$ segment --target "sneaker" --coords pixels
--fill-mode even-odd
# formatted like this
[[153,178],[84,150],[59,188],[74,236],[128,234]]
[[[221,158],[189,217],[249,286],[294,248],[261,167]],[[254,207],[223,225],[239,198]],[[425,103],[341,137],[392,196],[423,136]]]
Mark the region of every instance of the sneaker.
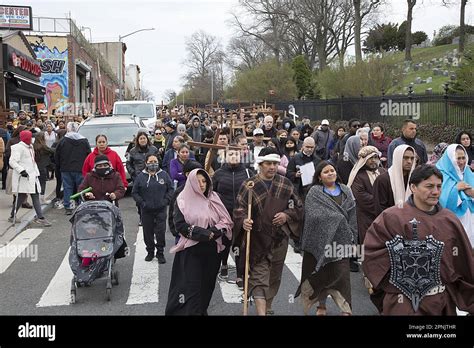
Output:
[[32,209],[33,207],[32,205],[27,202],[26,202],[22,204],[21,207],[27,209]]
[[236,278],[236,284],[239,289],[240,290],[244,290],[244,284],[243,279],[238,278],[237,280]]
[[73,213],[73,209],[70,209],[66,208],[65,211],[66,209],[65,215],[72,215]]
[[152,253],[147,253],[149,254],[145,257],[145,261],[147,262],[151,262],[153,260],[154,256],[154,254]]
[[156,256],[158,260],[158,263],[161,264],[165,264],[166,262],[166,260],[163,253],[157,253]]
[[13,223],[13,218],[11,215],[8,219],[8,222]]
[[51,223],[47,220],[45,218],[41,219],[37,218],[35,220],[34,218],[34,223],[37,223],[35,224],[41,225],[45,227],[50,227],[51,225]]
[[51,202],[51,200],[47,200],[44,195],[40,195],[40,200],[41,204],[50,204]]
[[224,279],[227,279],[228,277],[228,266],[226,265],[222,265],[221,268],[220,273],[220,277]]
[[56,201],[54,205],[56,209],[61,210],[59,209],[64,209],[64,204],[60,201]]
[[74,210],[76,207],[76,202],[75,200],[71,200],[70,203],[69,209],[70,208],[72,210]]

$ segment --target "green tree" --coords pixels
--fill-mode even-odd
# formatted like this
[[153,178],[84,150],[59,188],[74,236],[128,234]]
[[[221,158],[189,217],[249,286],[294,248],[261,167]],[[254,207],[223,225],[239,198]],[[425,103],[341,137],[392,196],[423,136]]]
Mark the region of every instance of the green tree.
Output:
[[308,93],[310,92],[311,82],[311,71],[309,68],[303,55],[299,55],[294,58],[292,62],[292,68],[294,72],[294,79],[298,92],[298,99],[301,99],[303,97],[308,97]]
[[370,30],[366,39],[364,42],[364,52],[369,52],[373,53],[393,50],[398,48],[398,24],[387,23],[389,24],[379,24],[374,27]]
[[[298,94],[297,87],[293,79],[294,73],[290,65],[285,63],[280,65],[276,60],[269,60],[251,69],[243,71],[237,72],[232,85],[226,94],[227,98],[237,99],[242,101],[257,102],[265,100],[282,101],[295,99]],[[271,90],[274,94],[270,95]]]
[[457,69],[457,78],[452,88],[454,92],[469,93],[474,93],[474,52],[471,50],[465,51],[461,66]]
[[394,82],[402,80],[401,70],[391,58],[372,58],[357,64],[353,64],[341,69],[337,68],[333,69],[328,69],[320,74],[318,80],[322,94],[328,98],[336,98],[342,95],[349,97],[358,97],[362,93],[366,96],[380,96],[382,89],[387,90],[394,86]]

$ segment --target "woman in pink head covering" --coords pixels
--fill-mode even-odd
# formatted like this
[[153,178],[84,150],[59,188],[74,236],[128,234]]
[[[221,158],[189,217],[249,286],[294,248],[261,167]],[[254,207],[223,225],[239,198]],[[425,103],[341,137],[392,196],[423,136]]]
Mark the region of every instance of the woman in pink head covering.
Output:
[[189,174],[184,189],[177,198],[173,217],[176,229],[180,236],[178,243],[171,249],[170,253],[176,253],[174,260],[170,286],[165,315],[207,315],[207,311],[215,286],[217,276],[220,266],[220,260],[219,253],[224,251],[223,238],[231,239],[233,223],[230,216],[218,195],[212,189],[211,177],[202,169],[196,169]]

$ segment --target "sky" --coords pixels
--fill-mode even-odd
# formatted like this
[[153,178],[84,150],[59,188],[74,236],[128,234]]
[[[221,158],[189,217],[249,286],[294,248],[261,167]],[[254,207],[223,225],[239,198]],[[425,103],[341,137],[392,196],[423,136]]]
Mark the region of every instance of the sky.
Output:
[[[20,0],[16,1],[2,0],[2,5],[31,5],[34,17],[47,17],[64,18],[70,16],[76,21],[77,25],[91,28],[84,31],[86,38],[92,37],[92,42],[118,41],[119,35],[123,36],[136,30],[155,27],[155,31],[144,31],[128,37],[123,40],[127,45],[125,64],[138,64],[141,69],[143,86],[154,94],[156,103],[161,103],[165,91],[170,89],[179,92],[183,83],[182,77],[186,70],[184,63],[186,57],[185,40],[198,30],[202,30],[219,38],[224,49],[236,30],[229,24],[232,9],[238,5],[238,0],[175,0],[171,1],[155,0],[80,0]],[[431,39],[434,31],[446,24],[459,24],[459,0],[454,0],[457,4],[451,8],[441,7],[442,0],[419,0],[414,11],[413,31],[424,30]],[[400,23],[406,18],[406,0],[385,0],[389,4],[380,9],[379,19],[381,23],[393,22]],[[469,0],[466,11],[466,22],[474,26],[474,2]]]

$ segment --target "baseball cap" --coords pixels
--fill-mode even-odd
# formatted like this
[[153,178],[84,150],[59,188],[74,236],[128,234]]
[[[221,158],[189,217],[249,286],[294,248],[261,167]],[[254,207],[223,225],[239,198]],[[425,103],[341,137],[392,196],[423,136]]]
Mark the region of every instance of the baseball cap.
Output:
[[329,126],[329,121],[325,119],[321,122],[321,125],[325,125]]
[[253,134],[254,136],[259,135],[264,135],[264,133],[262,129],[260,128],[256,128],[253,132]]

